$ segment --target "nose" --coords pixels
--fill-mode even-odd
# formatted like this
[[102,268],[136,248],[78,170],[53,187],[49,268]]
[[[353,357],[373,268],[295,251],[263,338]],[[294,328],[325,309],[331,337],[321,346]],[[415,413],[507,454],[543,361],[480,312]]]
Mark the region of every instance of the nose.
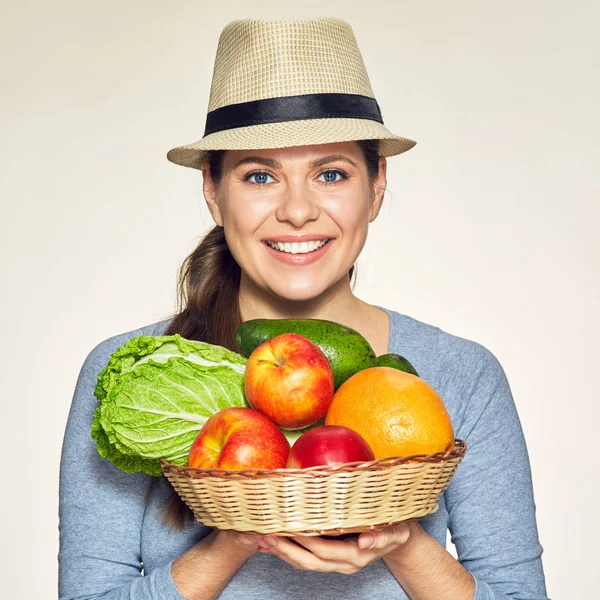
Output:
[[280,221],[287,221],[291,223],[296,227],[300,227],[309,221],[318,219],[320,212],[320,207],[316,195],[312,192],[304,187],[300,186],[289,185],[285,191],[279,204],[276,211],[276,218]]

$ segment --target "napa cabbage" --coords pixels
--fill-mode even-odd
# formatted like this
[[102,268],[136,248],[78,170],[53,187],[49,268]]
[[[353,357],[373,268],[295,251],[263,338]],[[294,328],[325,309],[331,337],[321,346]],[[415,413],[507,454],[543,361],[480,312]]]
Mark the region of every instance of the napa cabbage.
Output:
[[96,441],[99,454],[126,472],[142,472],[156,476],[162,475],[158,460],[161,458],[178,465],[185,465],[190,448],[201,427],[211,415],[224,408],[248,406],[244,393],[244,376],[247,359],[223,347],[197,341],[187,340],[176,334],[172,336],[139,336],[131,339],[113,353],[107,365],[99,374],[95,394],[100,403],[95,412],[92,428],[92,438]]

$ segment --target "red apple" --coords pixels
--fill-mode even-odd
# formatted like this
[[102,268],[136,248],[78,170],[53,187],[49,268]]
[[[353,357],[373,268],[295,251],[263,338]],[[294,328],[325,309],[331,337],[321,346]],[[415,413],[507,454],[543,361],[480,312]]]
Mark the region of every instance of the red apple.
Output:
[[303,434],[293,445],[286,464],[286,468],[304,468],[322,465],[326,466],[342,464],[350,462],[364,462],[374,460],[374,455],[369,445],[363,437],[352,429],[344,426],[324,425],[310,430]]
[[288,441],[278,427],[264,415],[250,408],[234,407],[221,410],[211,416],[202,427],[190,450],[188,458],[188,466],[196,468],[217,468],[231,470],[258,469],[273,469],[285,467],[290,448]]
[[258,345],[248,358],[245,374],[245,393],[250,406],[266,415],[283,429],[300,429],[315,423],[324,417],[332,400],[334,391],[334,380],[331,365],[322,351],[312,342],[303,336],[293,333],[284,333]]

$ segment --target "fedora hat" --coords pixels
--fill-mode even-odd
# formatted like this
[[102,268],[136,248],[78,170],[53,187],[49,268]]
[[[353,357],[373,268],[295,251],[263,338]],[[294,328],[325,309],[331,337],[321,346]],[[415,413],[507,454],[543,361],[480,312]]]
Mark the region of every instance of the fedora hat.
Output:
[[273,21],[258,19],[235,20],[224,27],[219,39],[215,60],[204,135],[199,141],[171,149],[166,156],[171,162],[199,169],[209,150],[264,149],[371,139],[380,140],[380,154],[384,156],[397,155],[413,147],[416,142],[392,133],[384,126],[381,111],[373,93],[366,69],[352,29],[348,23],[338,18],[320,17],[303,20]]

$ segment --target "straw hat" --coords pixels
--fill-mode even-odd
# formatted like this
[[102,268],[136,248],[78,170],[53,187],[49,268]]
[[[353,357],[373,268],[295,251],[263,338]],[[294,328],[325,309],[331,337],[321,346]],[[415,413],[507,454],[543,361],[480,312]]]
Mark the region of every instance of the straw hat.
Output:
[[166,156],[171,162],[199,169],[207,150],[276,148],[369,139],[380,139],[380,154],[387,156],[397,155],[413,147],[416,142],[392,133],[384,126],[379,106],[374,96],[365,66],[352,29],[348,23],[338,18],[321,17],[304,20],[284,21],[269,21],[257,19],[236,20],[228,24],[221,33],[216,54],[205,131],[201,140],[171,149]]

